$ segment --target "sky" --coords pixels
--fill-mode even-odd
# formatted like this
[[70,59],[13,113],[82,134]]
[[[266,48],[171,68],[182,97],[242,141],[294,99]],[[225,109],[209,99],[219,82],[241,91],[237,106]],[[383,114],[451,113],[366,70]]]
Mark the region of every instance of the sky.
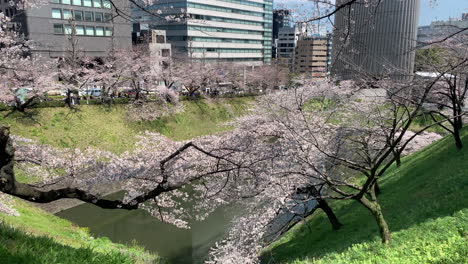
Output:
[[[421,7],[420,14],[419,25],[429,25],[431,21],[438,20],[448,20],[450,17],[455,18],[461,18],[461,13],[468,13],[468,0],[421,0]],[[288,6],[289,4],[297,6],[297,3],[302,3],[307,0],[274,0],[275,5],[280,7]],[[431,2],[436,2],[432,6]]]
[[462,13],[468,13],[468,0],[437,0],[434,6],[432,8],[429,0],[421,0],[421,6],[419,24],[422,25],[429,25],[431,21],[436,20],[448,20],[450,17],[455,18],[460,18]]

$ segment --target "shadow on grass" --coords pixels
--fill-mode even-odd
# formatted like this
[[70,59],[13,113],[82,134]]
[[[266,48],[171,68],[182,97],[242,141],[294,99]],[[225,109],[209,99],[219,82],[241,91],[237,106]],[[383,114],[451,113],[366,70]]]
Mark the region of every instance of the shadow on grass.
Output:
[[[421,151],[405,158],[401,168],[392,167],[381,180],[382,193],[379,199],[386,219],[392,232],[403,230],[422,223],[428,220],[451,215],[466,207],[468,199],[468,177],[468,147],[458,152],[453,143],[453,139],[449,136]],[[342,252],[353,244],[380,240],[376,224],[369,212],[361,205],[354,201],[332,201],[332,206],[344,225],[342,229],[337,231],[332,231],[326,218],[320,210],[308,221],[307,226],[300,226],[288,233],[279,241],[273,244],[270,250],[263,254],[263,263],[284,263],[306,258],[319,258],[329,253],[338,253]],[[468,146],[468,129],[465,128],[463,142]]]
[[0,118],[0,123],[3,119],[7,119],[14,120],[19,123],[23,125],[30,126],[37,125],[41,125],[38,119],[39,113],[40,115],[39,110],[35,109],[29,109],[24,112],[20,112],[15,110],[8,111],[3,114]]
[[39,263],[90,263],[102,264],[111,263],[133,263],[133,260],[121,253],[113,252],[105,254],[93,251],[91,248],[75,248],[62,245],[47,237],[38,237],[27,234],[23,232],[0,223],[0,263],[18,264]]

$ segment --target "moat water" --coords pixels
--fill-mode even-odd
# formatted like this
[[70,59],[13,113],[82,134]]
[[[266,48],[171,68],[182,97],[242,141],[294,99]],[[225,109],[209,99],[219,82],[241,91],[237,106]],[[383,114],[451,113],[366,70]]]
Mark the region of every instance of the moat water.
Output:
[[147,212],[143,210],[133,210],[133,211],[110,209],[102,209],[90,204],[83,204],[76,207],[57,213],[56,215],[69,220],[82,227],[87,227],[95,237],[107,237],[112,241],[118,243],[131,244],[135,242],[147,250],[155,253],[167,260],[168,264],[189,264],[202,263],[204,259],[207,255],[210,247],[222,238],[232,216],[232,210],[222,209],[218,209],[202,222],[195,222],[191,223],[191,229],[181,229],[169,224],[160,221],[153,217]]

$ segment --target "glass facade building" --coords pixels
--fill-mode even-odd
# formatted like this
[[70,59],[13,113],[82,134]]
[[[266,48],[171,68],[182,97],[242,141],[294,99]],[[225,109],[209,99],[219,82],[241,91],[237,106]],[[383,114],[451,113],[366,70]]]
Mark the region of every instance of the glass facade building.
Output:
[[149,24],[153,28],[166,30],[168,40],[173,46],[175,50],[183,53],[194,59],[216,61],[248,62],[250,64],[270,64],[272,55],[271,50],[272,42],[273,4],[271,0],[158,0],[149,8],[153,15],[137,8],[133,9],[133,18],[141,23]]

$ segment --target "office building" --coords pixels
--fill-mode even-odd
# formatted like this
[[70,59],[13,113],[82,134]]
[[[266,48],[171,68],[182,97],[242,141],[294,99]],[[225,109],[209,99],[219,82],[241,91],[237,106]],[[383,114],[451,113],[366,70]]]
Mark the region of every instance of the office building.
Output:
[[[394,79],[410,79],[413,73],[414,65],[417,29],[420,5],[420,0],[385,0],[381,1],[375,0],[360,0],[339,10],[335,16],[335,25],[332,56],[332,75],[338,79],[352,79],[357,76],[362,78],[362,74],[372,78],[379,78],[390,77]],[[346,3],[350,0],[337,0],[337,5]]]
[[273,35],[272,42],[272,58],[276,58],[277,56],[277,42],[278,40],[279,30],[284,27],[291,27],[291,19],[289,10],[285,9],[282,9],[278,10],[274,10],[273,13],[273,30],[272,37]]
[[[422,26],[418,28],[417,40],[420,45],[424,45],[426,43],[430,43],[431,41],[435,41],[443,39],[453,34],[458,33],[461,29],[468,28],[468,13],[463,13],[461,19],[450,19],[446,21],[433,21],[430,25],[426,26]],[[468,30],[465,30],[459,33],[461,34],[468,35]]]
[[331,54],[331,36],[326,36],[320,37],[305,37],[298,40],[296,49],[295,49],[294,72],[301,74],[306,74],[310,77],[326,77],[328,74],[330,66]]
[[282,9],[278,10],[274,10],[273,13],[273,39],[278,39],[279,28],[280,29],[284,27],[291,27],[291,22],[290,11],[286,9]]
[[[148,23],[153,28],[166,30],[167,39],[173,46],[173,53],[179,52],[193,59],[208,61],[223,61],[240,62],[255,65],[267,64],[271,63],[272,43],[272,0],[176,0],[172,1],[162,0],[156,0],[148,9],[159,15],[152,15],[134,7],[133,18],[141,23]],[[170,15],[173,19],[164,19]]]
[[296,45],[298,40],[306,35],[306,25],[298,24],[292,27],[284,27],[279,29],[277,44],[277,59],[279,64],[283,66],[287,67],[291,69],[294,63]]
[[[69,39],[71,35],[78,44],[78,48],[85,56],[96,57],[106,56],[109,50],[123,50],[131,48],[131,26],[129,22],[121,17],[117,16],[114,8],[109,0],[52,0],[49,4],[37,8],[33,8],[24,10],[4,11],[7,15],[12,15],[14,21],[19,27],[20,31],[26,38],[34,43],[32,51],[32,56],[36,56],[40,55],[44,58],[54,58],[63,56],[66,51],[70,49],[70,43]],[[112,2],[124,10],[129,3],[125,0],[117,0]]]

